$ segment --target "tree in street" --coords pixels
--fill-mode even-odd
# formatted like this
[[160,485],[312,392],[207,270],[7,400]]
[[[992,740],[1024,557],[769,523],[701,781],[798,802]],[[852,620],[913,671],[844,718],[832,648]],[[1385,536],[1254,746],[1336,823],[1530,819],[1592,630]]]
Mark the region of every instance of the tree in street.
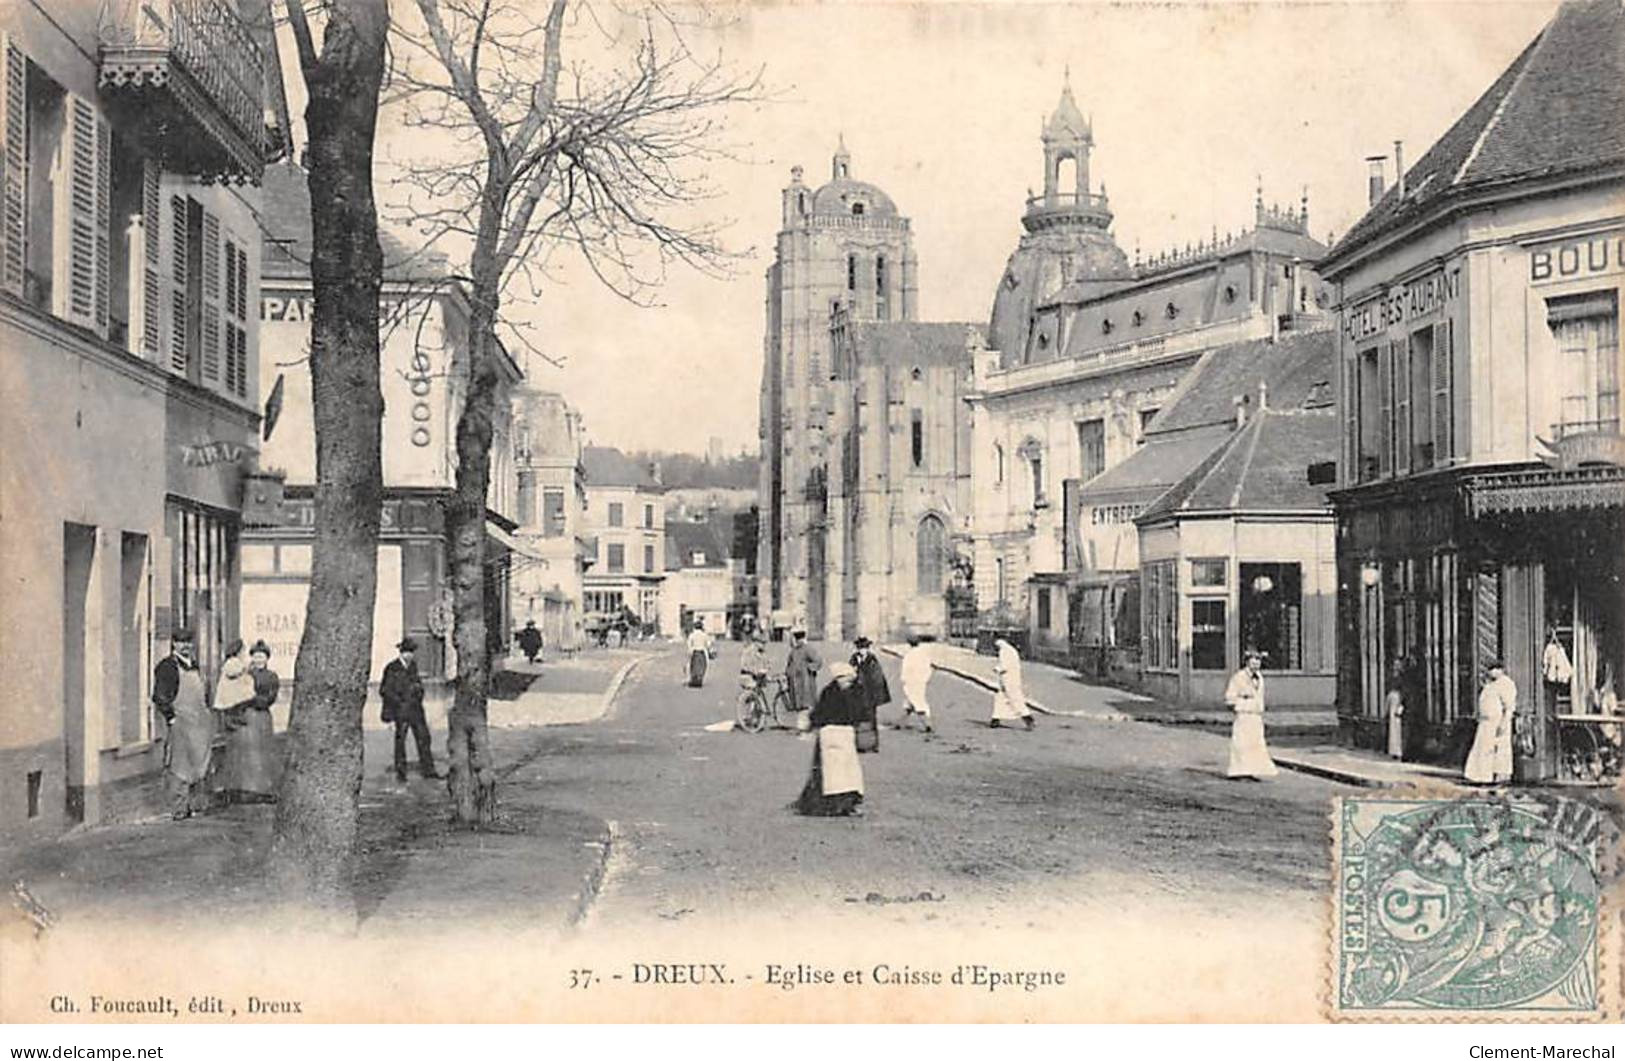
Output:
[[[483,826],[496,820],[496,776],[487,734],[487,691],[491,672],[484,587],[486,510],[498,381],[498,332],[535,350],[537,345],[503,313],[518,281],[539,297],[554,252],[574,248],[601,281],[630,301],[645,301],[673,262],[718,272],[727,262],[717,222],[700,219],[693,208],[713,195],[702,170],[728,152],[718,141],[720,110],[755,99],[758,80],[734,75],[719,61],[702,61],[685,49],[680,23],[657,5],[632,12],[592,6],[587,0],[550,0],[539,23],[535,4],[480,0],[416,0],[417,24],[393,28],[399,48],[395,80],[408,104],[407,124],[433,133],[424,140],[433,157],[414,161],[403,171],[411,220],[431,240],[450,237],[469,246],[467,277],[471,307],[467,386],[456,430],[457,478],[445,515],[451,551],[456,687],[449,718],[450,788],[456,822]],[[578,57],[566,70],[565,47]]]
[[312,215],[313,314],[309,352],[316,445],[315,532],[306,620],[297,657],[297,680],[291,711],[288,764],[277,807],[270,853],[271,875],[290,897],[336,906],[346,901],[357,828],[362,767],[362,714],[369,677],[382,493],[379,304],[383,267],[373,190],[373,150],[390,20],[387,0],[352,0],[326,5],[319,53],[302,0],[287,0],[286,6],[307,91],[308,177]]

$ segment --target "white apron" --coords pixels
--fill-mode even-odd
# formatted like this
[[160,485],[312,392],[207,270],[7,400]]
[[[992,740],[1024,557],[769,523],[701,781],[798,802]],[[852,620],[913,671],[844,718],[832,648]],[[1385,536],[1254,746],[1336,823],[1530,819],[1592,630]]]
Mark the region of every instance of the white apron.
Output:
[[826,796],[864,792],[863,775],[856,748],[855,728],[843,725],[824,725],[818,731],[822,792]]

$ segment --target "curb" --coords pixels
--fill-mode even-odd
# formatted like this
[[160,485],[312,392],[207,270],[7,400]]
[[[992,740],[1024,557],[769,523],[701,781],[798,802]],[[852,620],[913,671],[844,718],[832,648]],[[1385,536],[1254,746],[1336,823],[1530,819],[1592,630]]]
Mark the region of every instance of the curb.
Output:
[[658,658],[658,653],[638,657],[630,661],[617,670],[601,697],[598,712],[589,722],[601,720],[608,714],[618,693],[626,680],[636,668],[651,659]]
[[616,821],[606,820],[599,840],[600,854],[586,874],[575,902],[565,920],[565,928],[570,930],[579,929],[586,920],[600,894],[607,879],[609,865],[619,831]]
[[[1051,717],[1062,717],[1111,722],[1138,721],[1131,716],[1118,712],[1074,712],[1051,709],[1041,702],[1028,697],[1026,703],[1034,712]],[[978,675],[950,664],[934,663],[935,669],[954,676],[990,691],[998,692],[998,685]],[[880,650],[897,659],[903,655],[889,645],[881,645]]]

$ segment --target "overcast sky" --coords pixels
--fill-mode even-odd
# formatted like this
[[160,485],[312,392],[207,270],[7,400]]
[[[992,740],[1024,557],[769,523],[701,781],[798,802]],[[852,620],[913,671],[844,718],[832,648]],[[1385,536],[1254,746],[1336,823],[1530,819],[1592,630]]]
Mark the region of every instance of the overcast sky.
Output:
[[1118,244],[1149,253],[1251,223],[1256,181],[1261,176],[1266,200],[1295,204],[1307,185],[1312,234],[1343,233],[1365,208],[1365,155],[1390,152],[1400,138],[1412,164],[1535,35],[1556,7],[1554,2],[1114,6],[1084,3],[749,3],[691,41],[698,51],[717,50],[744,68],[761,66],[777,101],[734,114],[734,136],[749,157],[714,173],[733,248],[755,251],[727,281],[674,273],[656,309],[635,309],[601,288],[584,269],[570,267],[530,314],[538,343],[567,362],[562,370],[531,359],[532,380],[563,391],[582,409],[590,439],[596,443],[702,452],[713,435],[731,452],[756,448],[765,282],[779,220],[779,192],[798,163],[813,186],[827,180],[837,134],[845,133],[854,176],[880,185],[912,221],[919,261],[920,319],[986,321],[995,284],[1021,231],[1019,221],[1028,188],[1042,185],[1039,125],[1056,104],[1068,66],[1075,97],[1094,122],[1092,177],[1108,186]]

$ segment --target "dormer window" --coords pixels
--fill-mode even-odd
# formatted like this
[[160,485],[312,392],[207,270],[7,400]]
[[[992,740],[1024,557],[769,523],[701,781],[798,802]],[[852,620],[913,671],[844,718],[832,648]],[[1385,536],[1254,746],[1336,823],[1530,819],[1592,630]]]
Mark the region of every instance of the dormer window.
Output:
[[1227,285],[1224,289],[1224,299],[1226,303],[1234,303],[1236,296],[1236,288],[1232,285]]
[[1166,304],[1165,311],[1166,317],[1171,320],[1178,316],[1179,310],[1177,306],[1171,301]]
[[1143,314],[1140,310],[1135,310],[1132,316],[1132,322],[1134,326],[1138,327],[1143,324]]
[[853,216],[862,216],[865,212],[865,204],[861,202],[854,202],[851,207],[851,212]]
[[1102,320],[1101,327],[1103,334],[1110,334],[1114,327],[1113,322],[1108,318]]

